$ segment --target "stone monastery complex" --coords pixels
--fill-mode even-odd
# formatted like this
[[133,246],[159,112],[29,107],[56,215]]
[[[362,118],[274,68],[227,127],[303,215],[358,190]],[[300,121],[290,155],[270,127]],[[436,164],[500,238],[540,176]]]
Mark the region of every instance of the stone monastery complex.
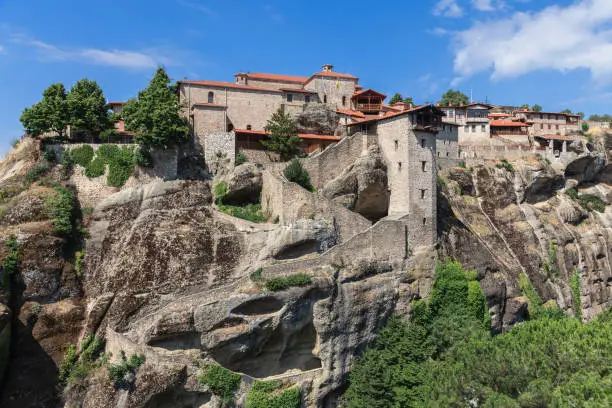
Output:
[[[554,112],[537,112],[516,108],[500,107],[478,102],[457,106],[442,106],[438,103],[418,106],[401,102],[390,105],[385,104],[386,95],[360,85],[358,76],[335,72],[333,65],[324,65],[320,71],[306,77],[261,73],[237,73],[233,82],[185,79],[177,82],[179,97],[197,145],[201,147],[208,167],[222,156],[232,166],[238,152],[256,163],[270,162],[270,155],[259,141],[267,137],[266,123],[279,108],[296,118],[316,106],[335,113],[334,127],[324,134],[317,132],[299,133],[304,153],[319,157],[317,170],[328,174],[311,176],[316,180],[323,178],[330,180],[339,175],[333,173],[334,165],[323,161],[341,161],[345,166],[357,159],[339,147],[359,140],[361,155],[372,145],[377,145],[386,162],[389,191],[388,215],[405,221],[411,240],[430,245],[436,238],[436,203],[437,169],[457,165],[460,160],[498,159],[537,152],[550,159],[560,158],[567,150],[570,143],[579,139],[581,119],[578,115]],[[329,147],[337,144],[339,148],[336,153],[325,154]],[[122,103],[111,103],[111,110],[120,111]]]

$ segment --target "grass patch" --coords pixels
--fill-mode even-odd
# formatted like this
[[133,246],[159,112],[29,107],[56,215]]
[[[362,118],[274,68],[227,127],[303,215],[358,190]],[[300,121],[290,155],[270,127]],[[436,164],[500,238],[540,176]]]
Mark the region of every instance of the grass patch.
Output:
[[605,202],[598,197],[594,195],[590,194],[580,194],[576,188],[570,188],[565,191],[565,194],[575,201],[579,203],[581,207],[582,207],[588,211],[596,211],[601,213],[605,212],[605,208],[606,206]]
[[10,235],[6,241],[5,240],[5,245],[8,250],[8,254],[3,261],[2,265],[3,271],[2,282],[4,290],[8,292],[11,286],[12,278],[18,274],[19,270],[19,247],[17,241],[16,235]]
[[301,408],[301,392],[300,388],[295,386],[286,389],[282,381],[276,380],[274,381],[255,381],[247,394],[245,408]]
[[557,264],[557,245],[555,241],[551,240],[549,244],[548,256],[548,260],[543,262],[543,267],[549,279],[554,279],[558,276],[559,272],[556,266]]
[[308,285],[312,283],[312,277],[308,275],[304,274],[297,274],[293,275],[272,278],[266,281],[265,285],[266,289],[275,292],[284,290],[291,287],[300,287]]
[[285,169],[283,173],[289,182],[294,182],[301,186],[307,190],[312,192],[314,189],[312,185],[311,185],[309,173],[307,171],[302,165],[299,159],[293,159],[289,165]]
[[257,223],[262,223],[266,221],[266,219],[263,215],[261,207],[261,204],[252,204],[252,203],[245,206],[235,206],[222,204],[218,204],[219,210],[229,215],[249,221]]
[[233,372],[219,365],[207,365],[203,367],[203,374],[197,376],[198,381],[202,384],[207,385],[214,394],[220,397],[225,404],[228,404],[232,402],[235,394],[239,387],[241,380],[241,375]]

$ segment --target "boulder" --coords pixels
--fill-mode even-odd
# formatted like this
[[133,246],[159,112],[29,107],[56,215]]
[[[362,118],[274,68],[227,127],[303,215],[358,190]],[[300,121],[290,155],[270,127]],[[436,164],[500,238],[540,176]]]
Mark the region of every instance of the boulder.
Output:
[[375,221],[387,215],[390,195],[388,190],[387,167],[377,145],[369,147],[368,154],[359,158],[338,177],[330,182],[323,188],[322,193],[325,197],[332,199],[359,213],[369,220]]
[[339,118],[335,111],[330,108],[325,104],[313,103],[305,105],[304,111],[297,115],[296,120],[299,132],[304,133],[330,135],[334,135],[339,123]]
[[248,203],[255,203],[260,201],[260,196],[263,184],[262,177],[262,173],[259,167],[252,163],[245,163],[236,167],[234,171],[224,178],[227,185],[227,192],[223,200],[224,203],[234,205],[240,205]]

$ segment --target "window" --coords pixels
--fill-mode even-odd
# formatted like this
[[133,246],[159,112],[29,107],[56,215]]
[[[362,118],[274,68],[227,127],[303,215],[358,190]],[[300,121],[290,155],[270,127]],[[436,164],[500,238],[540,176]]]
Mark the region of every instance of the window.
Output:
[[287,94],[286,98],[287,100],[287,102],[292,102],[293,100],[293,95],[291,94]]
[[425,224],[426,226],[427,219],[428,218],[423,218],[422,222],[424,226]]
[[310,95],[305,95],[305,103],[309,103],[311,102],[310,97]]
[[424,148],[425,148],[425,143],[426,145],[425,139],[421,139],[421,147]]
[[327,103],[327,95],[324,95],[324,99],[323,102],[326,103]]
[[544,129],[544,125],[542,124],[540,124],[540,129]]
[[440,157],[440,152],[437,152],[438,157]]
[[556,126],[556,130],[559,130],[559,126],[558,123]]
[[425,172],[426,171],[426,167],[427,163],[426,161],[423,161],[421,162],[422,166],[422,172]]
[[402,163],[400,162],[398,162],[398,171],[401,171],[402,167]]
[[395,146],[395,150],[399,149],[398,148],[398,140],[395,140],[394,143]]
[[548,124],[548,128],[550,131],[552,127],[551,124]]
[[482,124],[484,125],[481,125],[481,130],[482,132],[486,132],[486,125]]
[[210,91],[208,94],[208,103],[210,103],[210,104],[214,103],[214,92]]
[[475,133],[476,131],[476,125],[472,125],[472,132]]
[[246,130],[252,130],[252,127],[249,123],[246,127]]
[[454,116],[454,110],[449,110],[448,109],[447,114],[449,118],[453,118]]
[[427,189],[422,189],[420,190],[421,194],[421,199],[424,199],[425,198],[426,190]]
[[543,119],[544,117],[543,113],[542,115],[541,113],[539,116],[540,119]]
[[342,96],[342,106],[346,106],[346,96]]
[[446,156],[449,157],[449,152],[446,152]]
[[464,128],[465,133],[468,133],[469,131],[469,127],[467,124]]

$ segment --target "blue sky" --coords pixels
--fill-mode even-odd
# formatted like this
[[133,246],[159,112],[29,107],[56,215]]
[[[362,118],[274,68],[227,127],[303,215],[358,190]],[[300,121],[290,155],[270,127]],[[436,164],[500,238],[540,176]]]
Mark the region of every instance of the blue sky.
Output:
[[587,113],[612,113],[612,0],[429,0],[382,2],[349,1],[227,0],[108,0],[101,2],[74,0],[0,0],[0,152],[5,153],[10,141],[22,135],[19,119],[21,111],[37,101],[45,87],[54,82],[62,82],[68,87],[83,76],[99,82],[108,100],[125,100],[145,86],[159,64],[165,66],[174,79],[209,79],[233,81],[233,74],[240,71],[309,75],[326,63],[334,64],[337,71],[351,73],[360,77],[360,83],[391,95],[395,92],[414,97],[417,103],[435,101],[446,89],[472,90],[474,99],[503,104],[539,103],[547,110],[570,109]]

